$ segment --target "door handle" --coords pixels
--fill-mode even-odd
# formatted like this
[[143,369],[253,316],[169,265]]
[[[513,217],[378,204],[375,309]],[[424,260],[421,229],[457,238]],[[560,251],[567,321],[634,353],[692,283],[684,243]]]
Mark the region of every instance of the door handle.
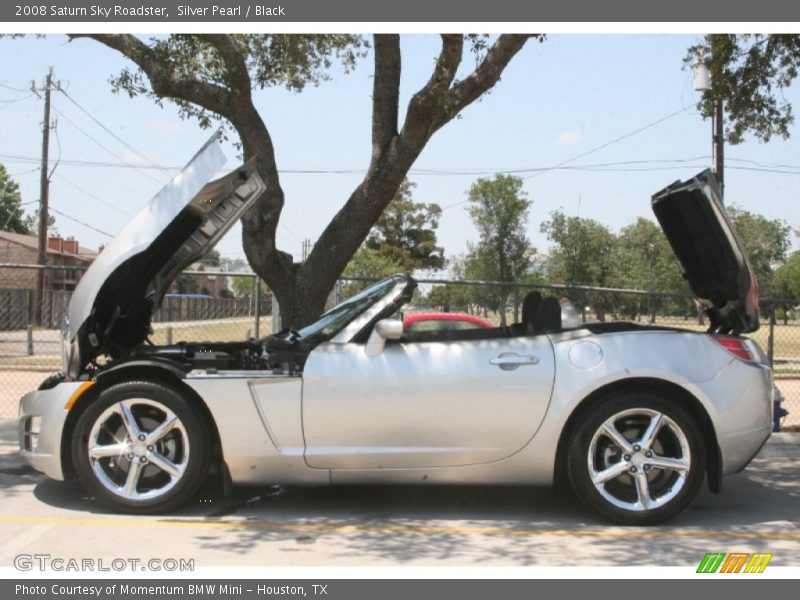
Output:
[[531,355],[519,355],[515,353],[501,353],[497,358],[490,359],[489,363],[504,370],[512,370],[516,369],[520,366],[538,364],[539,360],[538,357]]

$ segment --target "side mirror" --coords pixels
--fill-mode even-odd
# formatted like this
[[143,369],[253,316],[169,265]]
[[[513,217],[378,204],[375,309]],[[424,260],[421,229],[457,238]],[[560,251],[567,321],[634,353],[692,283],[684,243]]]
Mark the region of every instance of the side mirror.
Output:
[[400,339],[403,334],[403,322],[396,319],[383,319],[376,323],[368,339],[365,349],[366,354],[371,357],[376,356],[382,352],[385,346],[386,340],[391,340]]
[[396,319],[384,319],[377,322],[374,329],[384,340],[393,340],[400,339],[403,334],[403,321]]

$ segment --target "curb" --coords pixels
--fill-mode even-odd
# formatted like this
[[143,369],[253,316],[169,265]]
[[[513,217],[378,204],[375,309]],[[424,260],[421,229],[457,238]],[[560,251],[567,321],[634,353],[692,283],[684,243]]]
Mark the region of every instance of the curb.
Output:
[[764,446],[759,453],[757,457],[776,457],[795,458],[800,459],[800,432],[782,432],[780,433],[772,433]]
[[17,423],[15,419],[0,419],[0,445],[12,445],[16,446],[18,444],[17,437]]

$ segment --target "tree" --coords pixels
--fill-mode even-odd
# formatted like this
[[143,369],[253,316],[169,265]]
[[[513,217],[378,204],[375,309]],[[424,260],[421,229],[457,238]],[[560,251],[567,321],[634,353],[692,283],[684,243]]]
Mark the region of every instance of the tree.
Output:
[[366,278],[362,281],[351,281],[343,283],[340,290],[343,299],[356,294],[378,280],[403,271],[403,267],[391,258],[382,255],[378,252],[363,245],[353,256],[342,274],[345,277]]
[[253,277],[244,275],[235,275],[230,277],[232,292],[236,298],[251,298],[254,292]]
[[410,272],[416,269],[441,269],[444,265],[444,249],[437,245],[436,231],[441,213],[440,205],[414,202],[412,198],[412,191],[416,184],[405,179],[394,197],[380,216],[365,243],[368,248],[400,265],[400,270]]
[[[551,213],[551,219],[540,224],[540,230],[553,243],[547,259],[548,278],[552,282],[581,285],[606,286],[610,283],[612,272],[612,255],[615,244],[615,237],[608,227],[592,219],[566,216],[562,211],[558,210]],[[594,306],[599,319],[603,321],[605,312],[611,306],[613,299],[605,294],[593,293],[589,294],[576,291],[570,295],[576,306],[582,307],[589,303]]]
[[608,227],[592,219],[566,216],[560,209],[551,213],[551,218],[540,225],[540,231],[545,234],[553,244],[548,257],[547,263],[549,279],[554,282],[583,285],[607,285],[611,276],[612,254],[614,247],[615,237]]
[[[636,222],[623,228],[618,235],[612,251],[611,268],[611,283],[616,286],[661,291],[676,291],[685,288],[681,267],[660,227],[647,219],[639,217]],[[645,309],[649,308],[651,321],[654,321],[658,302],[656,296],[644,297],[640,296],[632,297],[625,308],[633,319]]]
[[703,93],[699,107],[704,117],[711,118],[715,101],[722,100],[727,120],[725,134],[728,141],[733,144],[741,143],[747,131],[766,143],[774,134],[785,139],[790,136],[790,127],[794,120],[792,108],[782,93],[796,79],[800,62],[800,36],[796,34],[715,34],[706,36],[699,43],[689,48],[684,62],[688,65],[705,64],[711,73],[712,88]]
[[21,205],[22,201],[19,185],[11,178],[4,166],[0,163],[0,230],[29,235],[32,233],[30,219],[30,217],[26,217]]
[[218,250],[212,249],[207,253],[200,259],[199,263],[203,265],[208,266],[220,268],[221,266],[221,256]]
[[[490,45],[483,36],[441,35],[442,47],[428,80],[409,100],[404,122],[399,122],[401,56],[399,35],[374,35],[372,46],[374,61],[371,161],[364,177],[319,237],[306,261],[299,263],[275,246],[275,233],[284,202],[272,141],[266,124],[254,106],[252,91],[278,85],[297,91],[324,80],[334,60],[352,69],[364,51],[365,40],[353,35],[248,35],[240,34],[174,35],[144,40],[129,34],[79,34],[71,38],[89,37],[129,57],[136,68],[125,70],[112,80],[114,88],[134,96],[143,95],[159,103],[166,99],[176,102],[184,117],[196,118],[206,128],[216,121],[226,122],[237,132],[245,159],[257,157],[259,171],[266,182],[266,191],[242,219],[244,251],[251,266],[277,295],[285,324],[297,327],[310,321],[323,310],[329,291],[396,193],[414,162],[434,134],[496,85],[510,60],[520,51],[531,35],[501,35]],[[467,46],[478,53],[477,66],[461,80],[455,79]]]
[[796,251],[790,255],[788,259],[775,271],[773,292],[781,299],[785,299],[796,303],[800,298],[800,251]]
[[763,291],[770,292],[773,284],[773,272],[775,267],[784,261],[791,244],[790,240],[791,228],[785,221],[778,219],[770,220],[762,215],[741,209],[735,206],[731,206],[726,208],[729,216],[742,241],[743,245],[760,286]]
[[650,220],[640,217],[633,223],[623,228],[618,235],[612,254],[612,279],[615,286],[666,291],[675,291],[685,286],[680,265],[671,248],[661,228]]
[[[27,228],[30,235],[38,235],[40,213],[40,209],[38,206],[35,210],[33,215],[26,215],[25,220],[25,225]],[[49,235],[58,235],[58,230],[56,227],[56,221],[55,217],[52,213],[48,213],[47,230]]]
[[[471,187],[468,193],[469,204],[468,211],[481,237],[477,245],[470,247],[465,268],[474,275],[470,278],[504,281],[513,281],[529,269],[531,249],[526,233],[526,226],[531,202],[522,188],[523,180],[517,176],[498,174],[491,179],[480,178]],[[496,307],[500,313],[502,327],[506,325],[505,306],[511,287],[493,288],[489,293],[496,298]]]

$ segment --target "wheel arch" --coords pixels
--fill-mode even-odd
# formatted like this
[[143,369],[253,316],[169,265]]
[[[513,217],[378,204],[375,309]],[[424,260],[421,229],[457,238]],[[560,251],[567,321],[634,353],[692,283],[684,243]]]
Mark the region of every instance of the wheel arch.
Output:
[[622,392],[644,391],[660,393],[669,398],[676,398],[697,420],[700,425],[707,451],[707,480],[709,488],[713,493],[718,493],[721,487],[722,471],[722,459],[715,428],[708,413],[700,400],[688,390],[676,383],[661,379],[646,377],[637,377],[618,380],[607,384],[591,392],[574,408],[561,431],[557,445],[554,478],[558,484],[566,481],[567,444],[580,417],[593,407],[610,395]]
[[101,372],[94,379],[95,383],[80,396],[70,410],[64,425],[61,441],[61,455],[62,471],[66,480],[75,477],[72,454],[70,449],[76,423],[83,412],[103,391],[116,384],[127,381],[144,380],[170,386],[180,391],[196,405],[209,425],[214,439],[214,447],[212,451],[212,460],[224,464],[220,437],[216,422],[202,397],[183,381],[184,371],[175,365],[158,361],[134,361],[122,364]]

